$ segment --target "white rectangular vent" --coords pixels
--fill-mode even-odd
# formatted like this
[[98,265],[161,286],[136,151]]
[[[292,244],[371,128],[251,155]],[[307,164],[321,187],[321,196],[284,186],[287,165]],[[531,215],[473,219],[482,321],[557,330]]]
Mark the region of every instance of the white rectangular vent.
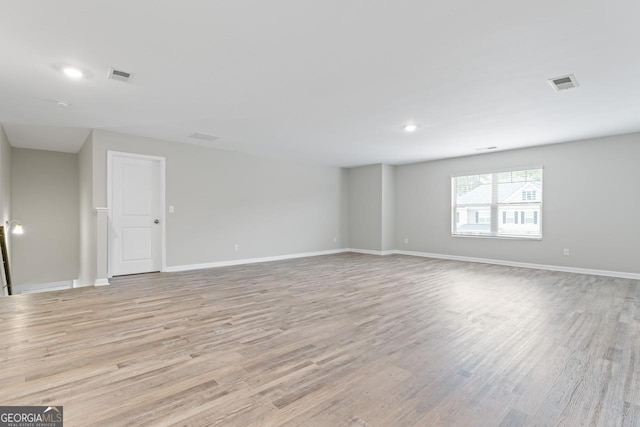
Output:
[[560,91],[575,88],[579,86],[579,85],[574,75],[570,74],[570,75],[563,76],[555,78],[549,79],[549,82],[556,91]]
[[111,79],[120,81],[125,82],[130,82],[134,75],[135,74],[127,72],[120,70],[118,70],[112,67],[109,70],[108,78]]
[[188,136],[191,138],[207,141],[214,141],[218,139],[219,139],[219,137],[209,134],[200,132],[196,132]]

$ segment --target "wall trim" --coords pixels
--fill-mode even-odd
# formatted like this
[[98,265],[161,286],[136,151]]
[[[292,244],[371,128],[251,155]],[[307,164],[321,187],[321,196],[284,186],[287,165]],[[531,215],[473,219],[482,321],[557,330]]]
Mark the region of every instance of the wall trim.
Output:
[[109,280],[106,278],[99,278],[101,279],[96,279],[94,282],[94,286],[103,286],[110,285]]
[[395,254],[397,252],[394,250],[381,251],[362,249],[348,248],[343,251],[348,252],[364,254],[375,255],[383,256]]
[[94,284],[91,282],[82,282],[78,279],[79,280],[75,280],[73,284],[73,288],[91,287]]
[[73,280],[64,280],[66,281],[46,282],[45,283],[29,284],[13,285],[13,290],[15,295],[20,294],[28,294],[51,291],[64,290],[73,288],[74,282]]
[[602,270],[562,266],[548,265],[510,261],[451,255],[411,251],[395,250],[395,254],[421,257],[480,263],[525,268],[574,273],[601,276],[640,280],[640,274],[636,273]]
[[350,251],[346,249],[334,249],[330,250],[283,255],[253,258],[249,258],[207,263],[185,265],[171,266],[166,267],[165,272],[177,272],[193,270],[213,268],[249,264],[275,261],[324,255],[328,255],[342,253]]
[[[640,280],[640,273],[634,273],[592,269],[519,262],[491,259],[411,251],[398,250],[378,251],[362,249],[348,248],[330,250],[274,256],[233,260],[216,262],[186,265],[172,266],[166,268],[166,272],[177,272],[202,269],[258,263],[317,256],[345,253],[355,253],[381,256],[385,256],[394,254],[419,257],[478,263],[544,270],[619,278]],[[97,279],[95,285],[100,286],[97,281],[102,280],[107,282],[103,284],[109,284],[107,279]]]
[[67,286],[60,286],[58,287],[43,288],[31,289],[23,289],[19,291],[19,294],[32,294],[46,292],[54,291],[67,290],[72,289],[71,287]]

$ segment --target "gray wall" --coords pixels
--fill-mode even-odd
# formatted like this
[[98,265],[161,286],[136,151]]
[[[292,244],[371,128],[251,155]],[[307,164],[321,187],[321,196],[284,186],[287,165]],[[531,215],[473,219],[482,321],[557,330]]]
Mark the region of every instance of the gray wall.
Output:
[[96,215],[93,204],[93,169],[92,165],[93,161],[93,131],[88,137],[78,154],[79,199],[79,228],[80,232],[79,241],[80,254],[79,263],[78,285],[82,286],[94,284],[96,277]]
[[353,249],[367,250],[379,252],[393,250],[395,243],[395,166],[380,164],[349,168],[349,247]]
[[[0,132],[0,214],[9,219],[13,177],[14,217],[24,222],[26,234],[14,250],[14,282],[27,284],[72,279],[79,276],[81,284],[92,284],[96,277],[96,207],[106,206],[106,152],[110,150],[164,156],[167,160],[167,203],[176,207],[175,214],[167,214],[167,266],[175,266],[350,247],[377,251],[394,249],[530,263],[639,273],[640,233],[633,220],[640,207],[637,185],[640,181],[640,134],[627,135],[400,166],[376,165],[347,169],[298,164],[182,144],[94,130],[78,155],[11,148],[4,132]],[[451,237],[450,232],[450,175],[495,169],[544,165],[543,241]],[[42,242],[32,242],[34,227],[56,230],[56,237],[39,233]],[[43,259],[34,270],[28,259]],[[571,256],[562,256],[563,247],[571,249]],[[55,226],[51,226],[51,212],[63,212],[55,215]],[[233,251],[233,243],[240,244],[239,252]],[[63,196],[52,196],[62,189]]]
[[[396,249],[520,262],[636,273],[640,273],[640,229],[636,221],[640,207],[640,134],[625,135],[461,158],[427,162],[396,167]],[[503,168],[514,168],[544,165],[543,236],[542,241],[460,237],[451,237],[451,175]],[[563,256],[563,248],[570,248],[570,256]],[[404,237],[409,237],[409,244],[404,244]]]
[[[8,139],[2,126],[0,126],[0,225],[6,226],[5,222],[11,219],[11,148]],[[0,295],[6,295],[7,293],[4,287],[5,283],[4,274],[4,270],[0,274],[0,288],[2,288]],[[11,253],[10,243],[11,239],[10,234],[7,234],[9,237],[7,242],[9,253]],[[0,253],[0,266],[2,257]]]
[[12,266],[13,280],[16,286],[77,279],[78,275],[79,254],[78,203],[78,155],[74,154],[17,148],[13,148],[11,156],[12,208],[13,217],[21,221],[24,227],[25,234],[13,237]]
[[382,251],[382,165],[377,164],[349,169],[349,242],[349,248],[378,251]]
[[342,191],[341,192],[342,201],[341,224],[342,233],[341,248],[345,248],[349,247],[350,225],[349,209],[350,201],[350,194],[349,192],[350,188],[349,181],[350,173],[349,169],[345,168],[341,168]]
[[1,125],[0,127],[0,215],[1,225],[5,225],[5,221],[10,220],[11,212],[11,147],[5,132]]
[[[93,207],[107,206],[107,150],[166,157],[166,203],[175,206],[175,213],[167,213],[167,266],[177,266],[249,258],[281,255],[343,248],[346,244],[346,232],[343,217],[345,198],[346,173],[340,168],[302,164],[269,159],[197,146],[95,130],[93,134]],[[236,242],[241,250],[234,252]]]
[[382,240],[381,247],[382,251],[387,251],[395,249],[395,171],[395,167],[390,165],[381,165],[382,171],[382,180],[381,185],[382,201],[381,226],[382,230],[381,235]]

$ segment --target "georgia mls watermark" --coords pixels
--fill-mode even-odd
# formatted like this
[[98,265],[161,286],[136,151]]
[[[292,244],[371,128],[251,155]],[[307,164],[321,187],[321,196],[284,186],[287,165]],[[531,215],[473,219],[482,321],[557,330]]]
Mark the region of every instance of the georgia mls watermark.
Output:
[[63,406],[0,406],[0,427],[63,427]]

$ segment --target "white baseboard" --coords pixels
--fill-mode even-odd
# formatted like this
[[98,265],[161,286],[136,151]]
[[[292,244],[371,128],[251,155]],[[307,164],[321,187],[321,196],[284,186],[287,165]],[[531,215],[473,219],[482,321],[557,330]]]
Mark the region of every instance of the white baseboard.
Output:
[[636,273],[612,271],[572,267],[528,263],[500,260],[471,257],[451,255],[430,253],[410,251],[396,250],[396,254],[430,258],[450,260],[490,264],[524,268],[545,270],[565,272],[583,274],[621,278],[640,280],[640,274]]
[[[634,273],[592,269],[528,263],[491,259],[421,252],[400,250],[378,251],[362,249],[349,248],[332,250],[265,257],[244,259],[167,267],[166,272],[176,272],[230,266],[275,261],[348,252],[382,256],[395,254],[449,260],[481,263],[535,269],[593,275],[620,278],[640,280],[640,274]],[[100,279],[107,282],[103,284],[108,284],[107,279]],[[99,286],[97,280],[95,286]]]
[[14,294],[30,294],[50,291],[70,289],[73,287],[74,280],[67,281],[62,281],[45,283],[24,285],[14,285],[12,290]]
[[187,265],[171,266],[166,267],[166,272],[175,272],[222,267],[267,262],[299,258],[335,254],[342,253],[348,251],[347,249],[336,249],[330,250],[302,253],[274,256],[242,259],[216,262],[196,264]]
[[78,280],[74,282],[73,288],[91,287],[94,286],[92,282],[85,283]]
[[362,254],[377,255],[383,256],[388,255],[394,254],[397,252],[394,250],[381,251],[362,249],[348,248],[343,251],[347,252],[358,253]]
[[94,283],[94,286],[103,286],[110,285],[110,284],[107,278],[99,278],[101,279],[96,279]]
[[63,286],[59,287],[55,287],[38,289],[28,289],[22,290],[18,293],[23,294],[30,294],[46,292],[52,291],[65,290],[71,289],[71,287],[67,286]]

